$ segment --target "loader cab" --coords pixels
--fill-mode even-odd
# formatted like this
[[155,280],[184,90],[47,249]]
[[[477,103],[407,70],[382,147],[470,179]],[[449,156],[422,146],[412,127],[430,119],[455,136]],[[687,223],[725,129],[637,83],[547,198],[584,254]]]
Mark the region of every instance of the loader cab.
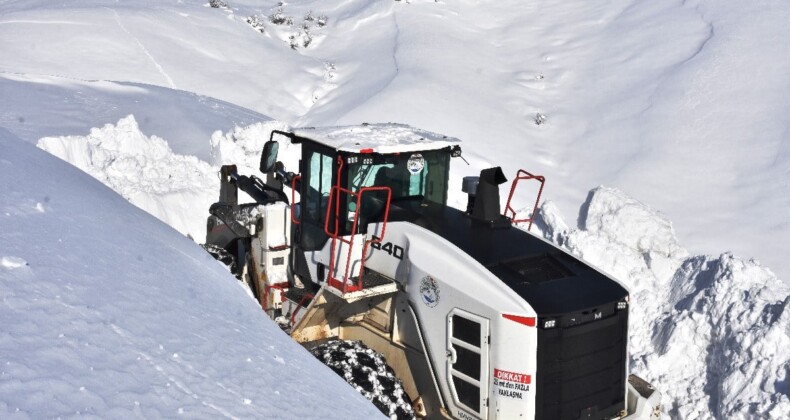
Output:
[[[391,221],[408,214],[408,209],[433,203],[443,206],[447,203],[450,158],[460,154],[459,140],[398,124],[365,124],[357,126],[299,129],[290,134],[291,142],[301,145],[301,154],[298,185],[294,183],[301,198],[297,209],[294,213],[294,243],[298,255],[321,250],[330,238],[328,230],[343,236],[365,232],[369,223],[382,221],[388,214]],[[357,201],[357,195],[361,190],[386,186],[389,190],[368,191]],[[308,256],[303,261],[295,254],[295,268],[307,264]],[[355,229],[353,222],[355,215],[359,218]],[[389,208],[397,210],[390,214]],[[262,167],[266,157],[264,152]]]
[[302,153],[300,164],[301,181],[299,191],[301,196],[300,209],[296,219],[301,228],[297,236],[300,248],[307,251],[323,248],[328,238],[326,228],[327,216],[332,222],[339,217],[338,235],[351,235],[353,214],[359,211],[359,222],[355,233],[365,233],[367,224],[382,219],[386,200],[383,192],[370,192],[364,196],[359,209],[353,195],[365,188],[382,186],[391,189],[390,204],[405,207],[431,202],[446,205],[447,199],[450,157],[460,148],[447,138],[435,139],[427,132],[396,124],[370,125],[334,128],[330,130],[306,129],[295,131],[293,141],[301,143]]

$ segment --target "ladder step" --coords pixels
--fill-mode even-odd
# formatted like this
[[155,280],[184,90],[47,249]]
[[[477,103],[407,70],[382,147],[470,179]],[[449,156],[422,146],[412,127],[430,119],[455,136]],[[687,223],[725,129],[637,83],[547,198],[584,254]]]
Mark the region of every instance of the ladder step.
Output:
[[349,289],[349,287],[346,288],[346,293],[343,293],[341,289],[337,287],[343,285],[331,285],[327,288],[330,292],[347,301],[350,302],[364,298],[385,294],[392,293],[397,290],[397,285],[394,280],[372,270],[366,270],[362,277],[362,288],[357,288],[358,278],[349,279],[349,284],[355,286]]

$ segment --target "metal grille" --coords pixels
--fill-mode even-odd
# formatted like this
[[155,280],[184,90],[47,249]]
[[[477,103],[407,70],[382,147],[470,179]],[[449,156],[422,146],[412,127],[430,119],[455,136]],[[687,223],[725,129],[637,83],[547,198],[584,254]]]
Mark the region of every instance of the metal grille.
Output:
[[558,279],[570,276],[572,274],[562,264],[550,255],[539,255],[535,256],[502,262],[503,266],[513,272],[518,274],[526,283],[535,284],[551,280]]

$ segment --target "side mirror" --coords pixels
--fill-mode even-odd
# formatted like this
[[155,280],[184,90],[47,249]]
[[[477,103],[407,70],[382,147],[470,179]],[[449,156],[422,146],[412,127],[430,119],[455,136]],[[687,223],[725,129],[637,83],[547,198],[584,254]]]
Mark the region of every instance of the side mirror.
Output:
[[462,157],[462,151],[460,147],[461,146],[455,145],[451,147],[451,157]]
[[268,140],[264,145],[261,157],[260,168],[259,168],[262,173],[270,173],[275,171],[275,166],[277,158],[278,153],[279,143],[272,140]]

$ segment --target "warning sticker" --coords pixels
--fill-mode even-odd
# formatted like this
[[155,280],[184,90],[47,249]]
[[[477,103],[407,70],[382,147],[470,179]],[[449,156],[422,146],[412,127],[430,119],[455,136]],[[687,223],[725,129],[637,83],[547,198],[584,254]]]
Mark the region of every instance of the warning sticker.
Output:
[[494,369],[494,374],[495,378],[500,380],[512,382],[516,382],[524,384],[531,384],[531,377],[530,375],[512,372],[506,371],[504,370]]
[[498,395],[515,399],[525,399],[524,393],[530,392],[531,375],[520,373],[507,371],[498,369],[494,369],[494,386]]

